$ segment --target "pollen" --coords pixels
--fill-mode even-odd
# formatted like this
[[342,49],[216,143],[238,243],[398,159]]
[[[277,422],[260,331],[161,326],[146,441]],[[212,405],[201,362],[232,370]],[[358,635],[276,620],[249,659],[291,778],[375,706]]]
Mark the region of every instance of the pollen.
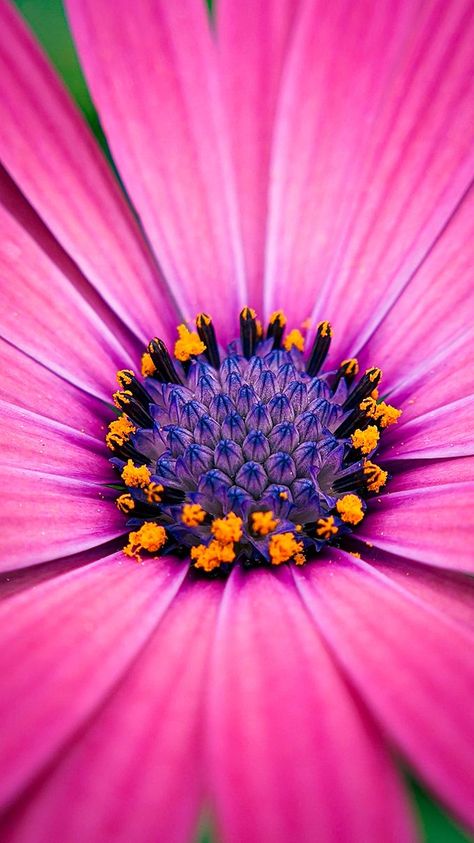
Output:
[[117,381],[120,387],[123,389],[131,384],[134,376],[134,374],[132,370],[123,369],[118,371],[116,375]]
[[376,367],[372,367],[366,370],[366,374],[368,378],[371,382],[379,382],[382,376],[382,370]]
[[329,321],[323,321],[318,324],[318,332],[321,337],[326,337],[331,338],[333,333],[332,331],[332,327]]
[[368,490],[377,493],[386,483],[388,476],[388,472],[382,469],[374,463],[368,460],[366,460],[364,464],[363,471],[366,477],[367,487]]
[[385,428],[393,424],[397,423],[402,411],[384,402],[377,403],[371,396],[360,403],[360,409],[364,411],[367,416],[374,419],[379,422],[381,428]]
[[130,532],[128,544],[124,547],[123,551],[127,556],[135,558],[141,562],[140,552],[145,550],[151,553],[160,550],[166,542],[166,532],[164,528],[152,522],[146,522],[136,531]]
[[280,565],[294,557],[303,550],[303,542],[298,542],[295,538],[294,534],[290,532],[286,532],[273,535],[270,539],[269,546],[269,554],[272,565]]
[[113,401],[115,406],[119,409],[123,409],[123,405],[126,404],[126,405],[130,403],[130,399],[132,396],[132,392],[129,390],[122,390],[116,391],[113,395]]
[[147,466],[135,466],[132,460],[129,459],[123,468],[121,474],[122,479],[126,486],[134,488],[144,488],[148,486],[150,482],[150,473]]
[[126,514],[135,508],[135,503],[131,495],[127,493],[128,494],[123,494],[118,497],[115,502],[117,507],[123,514]]
[[106,444],[109,449],[113,450],[117,447],[123,446],[129,439],[130,435],[136,431],[135,427],[128,417],[124,413],[115,420],[109,423],[109,431],[106,437]]
[[362,430],[359,428],[355,430],[351,437],[352,446],[355,448],[360,450],[362,454],[369,454],[376,448],[379,440],[379,429],[374,425],[369,425],[366,429]]
[[145,352],[141,358],[141,372],[143,377],[147,377],[152,376],[156,372],[156,368],[154,364],[151,356],[149,352]]
[[344,522],[356,525],[363,519],[364,513],[361,500],[356,494],[348,494],[337,500],[336,507],[337,511],[340,517]]
[[232,512],[222,518],[217,518],[212,522],[211,531],[215,538],[222,544],[228,544],[239,541],[242,536],[242,526],[243,522],[243,520]]
[[285,339],[283,344],[286,351],[290,351],[294,347],[301,352],[304,350],[304,338],[301,332],[297,329],[292,329],[288,334]]
[[260,511],[252,513],[251,518],[251,524],[253,532],[262,536],[266,536],[276,528],[279,522],[279,520],[275,518],[272,511]]
[[194,567],[205,571],[210,572],[218,568],[224,563],[232,563],[235,558],[235,553],[233,545],[231,543],[223,545],[218,540],[212,540],[208,546],[202,544],[191,548],[191,557],[194,562]]
[[247,306],[242,309],[241,314],[242,318],[246,320],[249,319],[255,319],[256,317],[256,311],[252,308],[251,308]]
[[193,527],[199,526],[204,520],[206,516],[206,512],[199,504],[183,504],[181,515],[181,520],[186,526]]
[[145,492],[148,503],[152,504],[161,502],[164,490],[164,486],[151,480],[145,488]]
[[349,358],[342,361],[339,367],[344,370],[345,374],[354,376],[358,374],[359,370],[359,366],[357,358]]
[[279,498],[283,500],[288,500],[288,493],[284,491],[281,491],[279,494]]
[[320,518],[316,523],[316,531],[317,535],[326,540],[328,540],[334,535],[338,534],[338,528],[335,523],[334,516],[329,516],[324,518]]
[[305,553],[297,553],[294,557],[294,561],[297,566],[301,566],[302,565],[306,562],[306,558],[304,554]]
[[283,310],[277,310],[272,313],[268,322],[272,325],[277,322],[282,327],[286,326],[287,320]]
[[186,325],[182,324],[177,327],[179,338],[175,343],[174,352],[175,356],[179,361],[184,362],[188,361],[192,357],[202,354],[206,349],[205,345],[201,340],[196,332],[189,331]]

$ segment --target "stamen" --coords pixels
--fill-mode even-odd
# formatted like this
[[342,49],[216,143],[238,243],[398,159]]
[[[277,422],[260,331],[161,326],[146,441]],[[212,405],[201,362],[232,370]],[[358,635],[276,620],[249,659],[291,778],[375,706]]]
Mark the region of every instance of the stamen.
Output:
[[115,502],[117,507],[122,513],[127,514],[134,509],[135,503],[131,495],[127,493],[128,494],[123,494],[118,497]]
[[275,518],[272,510],[268,511],[255,512],[251,514],[251,523],[253,532],[262,536],[266,536],[276,528],[279,522],[279,519]]
[[114,450],[118,447],[122,446],[128,441],[131,434],[136,432],[136,428],[125,414],[122,414],[119,418],[109,423],[109,431],[106,437],[106,443],[110,450]]
[[297,329],[292,329],[288,334],[285,339],[283,344],[286,351],[290,351],[294,347],[301,352],[304,350],[304,338],[301,332]]
[[266,335],[267,339],[273,338],[273,349],[275,350],[280,349],[285,326],[287,321],[283,311],[281,310],[277,310],[272,313],[270,317]]
[[362,454],[366,455],[372,452],[377,446],[380,434],[378,428],[374,425],[370,425],[363,430],[359,428],[355,430],[351,437],[352,446],[356,449],[360,450]]
[[182,380],[177,373],[173,362],[165,345],[162,340],[158,338],[154,338],[149,344],[147,350],[151,357],[155,368],[155,377],[165,383],[169,383],[182,384]]
[[210,364],[213,368],[218,369],[220,365],[220,358],[215,331],[211,317],[205,313],[201,313],[196,318],[197,331],[200,339],[205,347],[205,354]]
[[190,527],[197,527],[203,522],[206,516],[205,510],[199,504],[184,504],[181,513],[181,519],[184,524]]
[[257,324],[256,315],[254,310],[248,307],[244,307],[240,314],[240,331],[242,348],[242,352],[245,358],[249,359],[254,353],[257,340]]
[[381,428],[385,428],[393,424],[397,423],[398,419],[401,415],[401,411],[391,405],[381,402],[377,404],[375,400],[371,397],[364,399],[360,406],[365,412],[367,416],[374,419],[379,423]]
[[362,401],[371,394],[371,393],[377,386],[382,376],[382,371],[378,368],[374,367],[366,370],[366,372],[359,382],[359,383],[346,400],[343,407],[346,410],[359,406]]
[[292,532],[286,532],[273,535],[270,539],[269,548],[270,559],[272,565],[279,565],[288,561],[303,550],[303,542],[297,542]]
[[203,570],[207,572],[211,572],[221,566],[221,564],[232,563],[235,558],[235,552],[232,544],[221,545],[218,541],[214,540],[207,546],[202,544],[196,547],[191,547],[191,557],[194,563],[194,567]]
[[320,370],[328,354],[332,336],[332,327],[328,321],[324,321],[318,324],[316,336],[311,354],[306,367],[307,374],[312,377],[316,376]]
[[211,526],[211,532],[220,544],[228,544],[238,542],[242,536],[242,520],[240,517],[236,516],[234,512],[230,512],[226,517],[215,519]]
[[338,500],[336,504],[336,508],[342,521],[355,525],[357,525],[364,518],[364,512],[361,499],[356,494],[348,494]]
[[372,462],[366,460],[363,467],[363,472],[366,478],[367,486],[367,490],[378,493],[380,490],[386,483],[388,476],[388,472],[383,470],[378,466]]
[[335,523],[334,516],[328,516],[330,517],[320,518],[316,523],[316,531],[317,535],[326,540],[328,540],[338,533],[338,528]]
[[343,378],[349,387],[354,380],[359,371],[359,365],[356,358],[350,358],[341,362],[341,363],[337,372],[333,386],[333,392],[336,392],[338,385]]
[[147,352],[142,355],[141,362],[141,372],[144,377],[149,377],[153,376],[156,371],[156,367],[152,359],[151,355]]
[[181,324],[177,327],[179,338],[174,345],[174,356],[181,362],[188,362],[193,356],[197,356],[205,352],[206,347],[196,332],[189,331],[185,324]]
[[162,495],[164,491],[164,486],[158,483],[152,481],[146,486],[145,491],[147,502],[151,504],[158,503],[162,501]]
[[134,464],[130,458],[123,468],[121,473],[121,477],[126,486],[134,488],[145,488],[150,482],[150,472],[147,466],[143,465],[138,467],[134,465]]
[[136,558],[137,561],[141,561],[140,551],[145,550],[151,553],[159,551],[165,543],[167,538],[165,529],[155,523],[147,522],[142,525],[138,531],[134,531],[129,534],[129,542],[122,550],[127,556]]

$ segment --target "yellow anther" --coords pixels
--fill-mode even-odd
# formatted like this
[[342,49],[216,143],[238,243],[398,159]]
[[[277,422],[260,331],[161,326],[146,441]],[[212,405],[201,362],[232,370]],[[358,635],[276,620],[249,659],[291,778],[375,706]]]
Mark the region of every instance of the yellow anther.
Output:
[[145,488],[145,492],[148,503],[152,504],[161,502],[162,496],[164,489],[163,485],[153,481],[151,481]]
[[207,314],[205,313],[201,313],[196,316],[196,321],[195,319],[196,325],[199,329],[200,328],[210,325],[212,321],[211,317]]
[[295,532],[299,533],[302,532],[303,528],[301,524],[296,524],[294,530],[295,528]]
[[136,428],[126,415],[123,414],[109,424],[109,431],[106,437],[106,443],[109,449],[113,450],[117,447],[123,446],[129,439],[130,435],[136,431]]
[[280,499],[284,500],[288,500],[288,493],[285,491],[281,491],[279,494]]
[[253,532],[262,536],[266,536],[276,528],[279,522],[279,519],[275,518],[273,512],[271,511],[263,511],[253,512],[251,515],[251,524]]
[[242,519],[231,512],[222,518],[216,518],[211,525],[211,531],[220,544],[227,544],[239,541],[242,535]]
[[385,428],[397,422],[402,412],[402,411],[384,402],[377,403],[372,397],[370,397],[363,400],[360,405],[360,409],[364,411],[367,416],[374,419],[379,422],[381,428]]
[[379,396],[379,392],[378,388],[376,388],[370,393],[371,397],[375,400],[377,400]]
[[275,310],[271,315],[269,321],[272,326],[277,320],[279,324],[282,328],[286,325],[287,320],[283,310]]
[[332,327],[329,321],[324,321],[319,323],[317,327],[319,335],[322,337],[327,337],[331,338],[333,334]]
[[316,523],[316,532],[322,539],[329,540],[332,536],[337,534],[338,528],[335,523],[333,515],[328,517],[320,518]]
[[113,400],[114,404],[118,409],[122,409],[124,404],[129,404],[133,393],[129,390],[124,390],[122,391],[118,391],[113,394]]
[[128,544],[123,548],[123,552],[128,556],[137,559],[137,561],[141,561],[140,553],[143,549],[149,552],[155,552],[161,549],[167,540],[166,532],[164,528],[152,522],[147,522],[141,526],[138,531],[130,532]]
[[336,507],[337,511],[342,521],[355,525],[361,522],[364,516],[361,499],[356,494],[348,494],[337,500]]
[[359,370],[359,366],[357,358],[349,358],[342,361],[339,368],[343,369],[346,374],[354,376],[358,374]]
[[383,470],[377,465],[368,460],[366,460],[363,467],[363,472],[366,477],[367,487],[368,490],[377,493],[386,483],[388,476],[388,472]]
[[191,557],[194,562],[194,567],[210,572],[214,570],[224,563],[230,563],[234,561],[235,557],[235,552],[232,544],[227,544],[223,545],[219,542],[213,539],[208,546],[202,544],[196,547],[191,548]]
[[117,507],[122,513],[126,514],[135,508],[135,503],[133,499],[130,494],[122,494],[117,498],[115,502]]
[[284,533],[274,534],[270,539],[268,548],[272,565],[277,565],[282,564],[298,554],[303,550],[303,542],[298,542],[292,532],[286,532]]
[[366,429],[362,430],[357,428],[351,437],[352,446],[361,451],[361,453],[365,455],[371,453],[376,447],[378,443],[380,434],[378,428],[374,425],[369,425]]
[[284,340],[283,344],[286,351],[290,351],[295,346],[301,353],[304,349],[304,338],[301,332],[297,329],[292,329],[287,335]]
[[296,565],[300,566],[304,564],[306,562],[306,558],[304,554],[305,553],[297,553],[294,557],[294,561]]
[[134,374],[132,370],[123,369],[125,370],[119,370],[116,375],[117,381],[120,387],[123,389],[131,384],[134,376]]
[[181,520],[186,526],[195,527],[202,523],[206,516],[206,512],[199,504],[183,504],[181,515]]
[[186,325],[182,324],[177,327],[179,338],[175,343],[174,352],[175,356],[179,361],[184,362],[188,361],[192,356],[196,356],[202,354],[206,350],[206,346],[200,339],[197,333],[189,331]]
[[241,314],[240,314],[243,319],[248,319],[250,318],[255,319],[256,317],[256,311],[252,308],[246,306],[242,309]]
[[381,379],[382,375],[382,371],[380,368],[376,367],[372,367],[368,369],[367,369],[365,374],[366,374],[371,382],[377,381],[377,382]]
[[153,362],[151,355],[147,352],[142,355],[141,362],[141,373],[143,377],[151,376],[155,373],[156,369],[155,365]]
[[130,458],[122,469],[121,477],[127,487],[144,488],[148,486],[150,482],[150,473],[147,466],[135,466]]
[[256,331],[257,339],[261,339],[263,335],[263,327],[261,322],[258,318],[256,321]]

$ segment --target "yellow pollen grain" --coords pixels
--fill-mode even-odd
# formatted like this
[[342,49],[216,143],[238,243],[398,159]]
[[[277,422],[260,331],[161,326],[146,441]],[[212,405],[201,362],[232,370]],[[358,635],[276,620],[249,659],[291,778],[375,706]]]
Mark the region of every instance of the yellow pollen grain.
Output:
[[339,368],[344,369],[346,374],[351,375],[357,375],[359,371],[359,366],[357,358],[349,358],[342,361]]
[[115,502],[117,507],[123,514],[127,514],[129,512],[134,509],[135,505],[134,501],[130,494],[122,494],[117,498]]
[[329,540],[332,536],[337,534],[338,528],[335,523],[333,516],[329,516],[324,518],[320,518],[316,523],[316,532],[322,539]]
[[304,554],[305,553],[297,553],[294,557],[294,561],[296,565],[300,566],[304,564],[306,562],[306,558]]
[[286,351],[290,351],[295,346],[301,353],[304,349],[304,338],[301,332],[297,329],[292,329],[285,338],[283,344]]
[[137,559],[137,561],[141,561],[140,551],[144,550],[151,552],[155,552],[161,549],[166,541],[166,532],[164,528],[152,522],[146,522],[136,531],[130,532],[128,544],[123,548],[123,552],[128,556]]
[[163,485],[153,481],[151,481],[145,488],[145,492],[148,503],[152,504],[161,502],[162,496],[164,489]]
[[360,450],[362,454],[369,454],[375,449],[378,443],[380,434],[378,428],[374,425],[370,425],[364,430],[357,428],[351,437],[352,446],[355,448]]
[[287,500],[288,500],[288,493],[284,491],[281,491],[279,494],[280,499]]
[[266,536],[276,528],[279,522],[279,519],[275,518],[273,512],[271,511],[259,511],[251,514],[251,523],[253,532],[262,536]]
[[271,315],[269,321],[271,325],[278,321],[279,325],[282,327],[286,326],[287,320],[283,310],[275,310]]
[[156,368],[151,356],[149,352],[145,352],[142,356],[141,361],[141,373],[143,377],[152,376],[156,372]]
[[231,512],[222,518],[216,518],[211,525],[211,531],[219,543],[223,544],[227,544],[239,541],[242,536],[242,519]]
[[371,397],[375,400],[377,400],[379,396],[379,392],[378,388],[376,388],[370,393]]
[[117,371],[116,378],[119,385],[122,389],[131,384],[133,379],[134,375],[133,371],[125,369]]
[[251,308],[247,306],[242,309],[241,314],[242,318],[245,319],[251,318],[254,319],[256,318],[256,311],[252,308]]
[[128,417],[124,414],[123,414],[109,424],[109,431],[106,437],[106,444],[109,449],[113,450],[117,447],[123,446],[129,439],[130,435],[136,431],[135,427]]
[[214,570],[224,563],[230,563],[234,561],[235,555],[233,544],[226,544],[224,545],[214,539],[208,546],[202,544],[196,547],[191,548],[191,557],[194,562],[194,567],[209,572]]
[[174,351],[175,357],[181,362],[187,362],[192,356],[196,356],[202,354],[206,350],[206,346],[200,339],[196,332],[191,332],[184,324],[180,324],[177,329],[179,337],[175,344]]
[[355,525],[357,525],[364,518],[364,513],[361,500],[356,494],[348,494],[337,500],[336,507],[337,511],[342,521]]
[[113,400],[114,404],[118,409],[122,409],[122,405],[130,403],[130,400],[132,396],[132,392],[129,390],[124,390],[122,391],[118,391],[113,394]]
[[210,316],[205,313],[201,313],[196,316],[195,324],[196,323],[197,328],[201,328],[205,326],[209,326],[211,324],[212,320]]
[[262,323],[258,318],[256,321],[256,334],[258,339],[261,339],[263,335],[263,328]]
[[181,520],[186,526],[195,527],[202,523],[206,516],[206,512],[199,504],[184,504],[181,513]]
[[366,374],[371,382],[378,380],[382,377],[382,371],[380,368],[374,367],[370,367],[372,368],[367,369],[365,374]]
[[381,428],[385,428],[393,424],[397,423],[398,419],[402,413],[402,411],[384,402],[377,403],[372,397],[370,397],[363,400],[360,405],[360,409],[364,411],[367,416],[374,419],[379,422]]
[[273,535],[270,540],[268,549],[272,566],[282,564],[303,551],[303,542],[298,542],[292,532],[286,532]]
[[318,327],[318,332],[321,337],[327,337],[331,338],[333,334],[331,323],[327,321],[323,321],[318,324],[317,329]]
[[374,463],[368,460],[366,460],[363,467],[363,472],[366,477],[367,489],[373,492],[378,492],[386,483],[388,476],[388,472],[382,469]]
[[130,458],[122,469],[121,477],[126,486],[137,488],[143,488],[148,486],[150,482],[150,473],[147,466],[135,466]]

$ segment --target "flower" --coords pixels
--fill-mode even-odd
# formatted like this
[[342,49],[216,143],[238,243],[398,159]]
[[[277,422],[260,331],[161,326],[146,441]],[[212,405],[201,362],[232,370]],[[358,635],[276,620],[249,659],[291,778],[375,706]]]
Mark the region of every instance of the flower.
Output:
[[[212,30],[201,1],[136,0],[68,0],[68,12],[82,64],[130,204],[46,60],[9,4],[0,5],[0,148],[3,163],[0,254],[3,499],[0,626],[1,712],[0,793],[5,810],[1,837],[10,841],[191,841],[204,810],[224,841],[409,841],[416,833],[394,756],[401,758],[466,826],[473,827],[472,602],[473,473],[472,258],[472,16],[467,3],[330,3],[220,0]],[[191,376],[201,364],[203,382],[235,336],[240,312],[239,384],[265,342],[292,360],[292,412],[321,381],[331,413],[339,416],[335,449],[308,449],[306,474],[289,480],[263,505],[259,490],[267,432],[248,443],[260,456],[240,487],[255,501],[237,511],[221,488],[193,501],[195,472],[176,462],[195,441],[203,416],[163,434],[163,419],[147,427],[150,406],[181,418],[183,389],[192,414]],[[269,444],[270,471],[290,472],[294,440],[302,435],[301,418],[278,432],[290,450]],[[318,495],[291,521],[293,486],[299,479]],[[262,430],[274,381],[261,379],[253,430]],[[320,404],[307,445],[336,433]],[[152,473],[156,453],[182,449],[160,476]],[[208,436],[224,422],[217,411],[206,414]],[[216,460],[207,441],[193,458]],[[228,444],[218,458],[232,460],[238,451]],[[237,431],[224,438],[241,448]],[[171,398],[162,383],[180,386]],[[155,401],[144,400],[154,383]]]

